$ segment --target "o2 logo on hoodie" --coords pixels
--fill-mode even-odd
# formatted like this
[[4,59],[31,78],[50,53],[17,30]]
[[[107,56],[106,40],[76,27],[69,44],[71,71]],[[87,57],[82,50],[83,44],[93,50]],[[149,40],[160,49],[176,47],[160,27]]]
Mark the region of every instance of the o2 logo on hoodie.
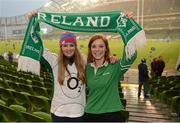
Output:
[[83,90],[85,85],[81,83],[82,82],[78,80],[77,75],[78,74],[72,73],[71,72],[71,76],[67,75],[69,76],[65,76],[64,85],[60,87],[62,87],[62,92],[63,90],[64,95],[70,98],[78,98],[81,94],[82,90]]

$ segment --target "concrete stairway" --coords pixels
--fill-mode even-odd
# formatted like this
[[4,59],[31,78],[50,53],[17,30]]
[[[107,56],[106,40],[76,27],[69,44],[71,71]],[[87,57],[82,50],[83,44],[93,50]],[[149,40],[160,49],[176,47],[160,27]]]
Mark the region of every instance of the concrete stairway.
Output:
[[130,111],[129,122],[180,122],[180,119],[176,114],[172,113],[170,109],[167,105],[163,104],[158,100],[152,97],[148,98],[144,98],[142,93],[140,98],[137,97],[138,87],[138,85],[136,84],[122,84],[123,89],[124,97],[127,101],[126,110]]

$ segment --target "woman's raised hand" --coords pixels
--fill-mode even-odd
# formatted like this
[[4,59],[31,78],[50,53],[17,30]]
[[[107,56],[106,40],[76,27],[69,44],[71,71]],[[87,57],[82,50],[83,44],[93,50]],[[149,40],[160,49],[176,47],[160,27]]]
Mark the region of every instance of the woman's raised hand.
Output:
[[32,16],[36,15],[38,13],[37,10],[33,10],[29,12],[28,12],[26,16],[26,18],[29,22],[29,20],[31,17]]
[[124,12],[127,17],[132,18],[134,16],[132,11],[126,11]]

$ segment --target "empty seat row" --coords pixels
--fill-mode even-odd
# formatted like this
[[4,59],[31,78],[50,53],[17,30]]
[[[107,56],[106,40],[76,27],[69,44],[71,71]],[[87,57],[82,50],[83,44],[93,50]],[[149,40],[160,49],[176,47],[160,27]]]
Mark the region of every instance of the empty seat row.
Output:
[[17,105],[12,105],[8,107],[8,106],[1,104],[0,105],[0,112],[4,112],[2,113],[0,113],[0,122],[51,122],[51,118],[50,114],[43,112],[36,112],[30,113],[26,112],[26,110],[23,106]]
[[168,77],[164,76],[163,77],[155,78],[151,80],[150,87],[150,93],[156,97],[156,98],[160,99],[160,101],[169,105],[170,108],[180,116],[180,105],[179,107],[180,101],[180,76],[172,76]]
[[50,105],[50,99],[46,97],[42,96],[39,96],[31,95],[28,93],[22,92],[18,92],[14,90],[10,89],[0,88],[0,98],[5,101],[7,106],[11,105],[12,104],[18,104],[23,106],[26,107],[28,112],[39,111],[41,111],[49,113]]

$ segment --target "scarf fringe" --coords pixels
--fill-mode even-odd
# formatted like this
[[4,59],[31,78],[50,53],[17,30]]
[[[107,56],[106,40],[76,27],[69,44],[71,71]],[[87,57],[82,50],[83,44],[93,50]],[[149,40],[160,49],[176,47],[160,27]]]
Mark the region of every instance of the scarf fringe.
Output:
[[40,62],[31,58],[23,56],[19,56],[18,62],[18,66],[17,71],[22,71],[31,72],[37,75],[40,75]]
[[141,31],[137,33],[134,37],[129,40],[125,47],[126,59],[130,59],[135,53],[137,49],[141,47],[146,43],[146,39],[144,30],[141,30]]

